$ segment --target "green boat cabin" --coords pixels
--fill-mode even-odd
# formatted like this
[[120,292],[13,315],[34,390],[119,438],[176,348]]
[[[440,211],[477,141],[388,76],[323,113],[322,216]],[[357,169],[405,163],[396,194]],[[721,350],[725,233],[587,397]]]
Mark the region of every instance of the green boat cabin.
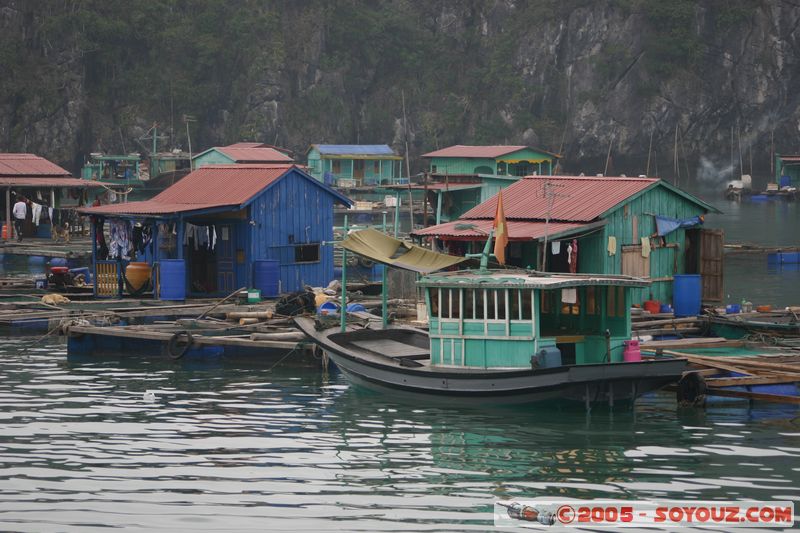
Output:
[[523,368],[531,366],[531,357],[548,347],[558,347],[564,365],[623,361],[623,342],[631,338],[631,290],[646,287],[649,282],[636,278],[621,276],[551,275],[533,274],[526,271],[509,271],[484,273],[476,270],[424,276],[418,284],[424,288],[428,312],[432,365],[474,368]]

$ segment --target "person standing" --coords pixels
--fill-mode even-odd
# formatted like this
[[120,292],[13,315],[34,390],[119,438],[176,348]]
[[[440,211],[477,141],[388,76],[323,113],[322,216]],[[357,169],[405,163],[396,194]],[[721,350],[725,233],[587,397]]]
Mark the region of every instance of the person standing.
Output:
[[23,197],[19,197],[13,207],[14,227],[17,237],[17,242],[22,242],[22,234],[23,226],[27,213],[27,205]]

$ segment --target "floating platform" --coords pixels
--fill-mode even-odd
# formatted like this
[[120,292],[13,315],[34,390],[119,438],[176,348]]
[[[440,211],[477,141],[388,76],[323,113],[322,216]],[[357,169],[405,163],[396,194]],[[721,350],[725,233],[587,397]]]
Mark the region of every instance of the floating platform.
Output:
[[21,243],[14,240],[6,241],[4,240],[0,241],[0,255],[32,256],[50,258],[57,258],[72,259],[86,261],[90,260],[92,255],[92,246],[91,239],[87,237],[78,237],[71,239],[70,243],[59,242],[55,242],[50,239],[32,238],[23,240]]

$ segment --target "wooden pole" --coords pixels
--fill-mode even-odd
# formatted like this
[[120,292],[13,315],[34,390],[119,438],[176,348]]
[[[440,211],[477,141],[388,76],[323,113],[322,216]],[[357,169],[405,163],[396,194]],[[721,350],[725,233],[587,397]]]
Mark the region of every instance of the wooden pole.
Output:
[[[388,267],[385,265],[381,265],[382,271],[382,288],[381,299],[382,321],[383,328],[386,328],[388,324],[388,285],[387,271]],[[382,232],[386,234],[386,227],[387,213],[383,211]]]
[[406,171],[408,182],[409,210],[410,222],[409,233],[413,232],[414,226],[413,197],[412,195],[410,167],[408,141],[408,133],[407,118],[405,104],[404,91],[401,91],[404,132],[405,155]]
[[647,160],[646,169],[645,175],[649,177],[650,175],[650,166],[651,160],[652,146],[654,133],[654,129],[655,128],[651,129],[649,144]]
[[6,189],[6,235],[5,240],[9,242],[13,231],[11,220],[10,189],[8,186]]
[[428,174],[426,171],[423,176],[423,180],[424,185],[423,190],[424,190],[423,203],[423,219],[422,224],[423,228],[427,227],[428,202]]

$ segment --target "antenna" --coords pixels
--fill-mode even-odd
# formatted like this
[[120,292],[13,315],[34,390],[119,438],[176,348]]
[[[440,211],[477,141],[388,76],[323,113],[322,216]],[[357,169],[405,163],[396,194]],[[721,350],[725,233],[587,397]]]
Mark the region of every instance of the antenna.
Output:
[[188,146],[190,167],[190,171],[193,171],[192,151],[190,134],[189,127],[190,122],[196,122],[196,118],[192,115],[183,114],[182,119],[186,125],[186,129]]
[[545,226],[544,243],[540,270],[543,272],[546,271],[546,262],[548,238],[548,228],[554,202],[556,198],[569,198],[571,195],[557,193],[555,189],[563,187],[565,185],[553,183],[548,179],[544,183],[542,191],[543,196],[547,201],[547,205],[545,221]]

